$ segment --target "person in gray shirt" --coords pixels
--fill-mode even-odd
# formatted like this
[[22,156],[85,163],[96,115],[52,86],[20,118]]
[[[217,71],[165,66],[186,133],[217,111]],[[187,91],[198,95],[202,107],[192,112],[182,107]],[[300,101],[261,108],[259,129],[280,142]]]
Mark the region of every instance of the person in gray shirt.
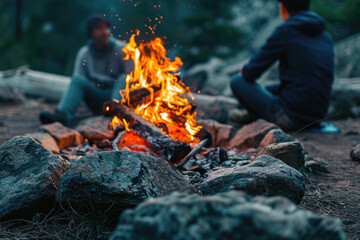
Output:
[[87,24],[87,30],[90,40],[88,45],[82,47],[79,51],[76,58],[73,74],[71,82],[58,107],[54,113],[44,112],[40,113],[40,119],[43,124],[57,122],[59,122],[67,126],[72,126],[74,123],[75,115],[80,104],[84,101],[94,115],[98,115],[102,114],[104,102],[113,99],[122,99],[119,91],[125,88],[125,76],[132,71],[133,67],[132,61],[124,61],[125,54],[122,50],[126,44],[121,41],[117,41],[110,37],[110,22],[101,15],[96,14],[89,17]]

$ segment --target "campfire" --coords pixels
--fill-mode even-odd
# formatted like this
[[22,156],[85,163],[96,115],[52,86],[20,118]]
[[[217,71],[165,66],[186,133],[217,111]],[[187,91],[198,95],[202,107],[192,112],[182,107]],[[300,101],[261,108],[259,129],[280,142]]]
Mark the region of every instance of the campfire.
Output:
[[93,154],[97,152],[110,151],[120,151],[141,152],[161,158],[177,168],[183,173],[189,175],[192,183],[200,182],[207,178],[208,174],[217,169],[239,166],[245,166],[250,164],[251,159],[255,159],[260,149],[275,140],[271,131],[277,129],[276,125],[260,120],[240,128],[229,125],[221,124],[211,120],[201,119],[196,120],[196,107],[193,103],[194,98],[190,90],[183,82],[179,72],[183,63],[179,57],[172,60],[166,56],[167,51],[162,40],[158,38],[146,43],[138,40],[139,33],[132,35],[129,42],[122,50],[126,53],[125,60],[133,60],[135,69],[126,77],[126,88],[120,91],[122,101],[112,100],[104,104],[104,115],[110,119],[101,117],[96,120],[88,119],[75,128],[86,139],[84,144],[73,147],[61,148],[61,153],[63,157],[70,160]]
[[183,64],[180,58],[176,57],[173,62],[166,55],[166,50],[163,42],[159,37],[147,43],[137,43],[135,38],[139,35],[139,31],[137,34],[132,35],[129,42],[123,50],[126,54],[125,60],[131,59],[134,63],[134,70],[126,78],[126,88],[120,92],[123,99],[119,102],[114,100],[105,104],[104,109],[105,116],[114,116],[109,126],[118,136],[113,145],[115,149],[124,149],[136,151],[142,151],[161,156],[173,163],[179,162],[189,154],[191,150],[190,144],[197,144],[202,140],[200,136],[205,134],[199,134],[203,128],[197,124],[195,118],[196,116],[195,105],[190,103],[189,99],[194,99],[189,88],[184,85],[181,80],[179,70]]
[[[179,71],[183,63],[179,57],[172,60],[166,56],[167,51],[162,40],[158,38],[146,43],[138,40],[139,32],[132,35],[129,42],[122,50],[126,53],[125,60],[133,60],[135,69],[126,77],[126,88],[120,91],[122,101],[112,100],[104,104],[104,118],[88,119],[75,128],[86,139],[83,145],[61,149],[61,154],[67,159],[77,159],[97,152],[108,151],[120,151],[141,152],[161,158],[177,168],[184,174],[189,174],[192,184],[205,180],[210,172],[223,168],[248,165],[251,159],[255,159],[260,148],[276,140],[270,131],[278,129],[275,125],[261,120],[240,128],[236,126],[221,124],[211,120],[201,119],[196,119],[197,114],[196,107],[193,103],[194,98],[189,88],[183,82]],[[286,134],[278,130],[280,135],[284,135],[288,139]]]

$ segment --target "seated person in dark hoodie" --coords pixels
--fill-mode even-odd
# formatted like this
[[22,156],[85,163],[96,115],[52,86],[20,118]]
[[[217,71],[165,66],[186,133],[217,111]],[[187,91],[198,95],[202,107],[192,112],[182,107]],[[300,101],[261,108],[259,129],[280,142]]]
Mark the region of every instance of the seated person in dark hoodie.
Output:
[[122,50],[126,44],[121,41],[116,41],[110,37],[110,22],[98,13],[89,17],[87,24],[87,32],[90,39],[89,44],[81,48],[78,53],[76,59],[72,78],[69,87],[63,97],[55,113],[43,112],[39,115],[42,123],[60,122],[68,126],[74,124],[75,115],[80,104],[84,101],[95,116],[103,113],[103,103],[112,99],[121,99],[119,91],[125,88],[125,75],[132,70],[133,64],[131,61],[124,61],[125,54]]
[[[334,77],[334,52],[332,39],[325,30],[325,21],[318,14],[309,11],[310,0],[280,0],[280,14],[284,23],[278,27],[267,40],[265,44],[255,56],[243,68],[240,75],[233,78],[231,82],[231,89],[243,106],[252,114],[276,124],[284,130],[289,131],[296,130],[323,119],[327,114],[331,89]],[[280,84],[263,88],[255,82],[262,74],[268,68],[276,61],[280,62],[279,72]]]

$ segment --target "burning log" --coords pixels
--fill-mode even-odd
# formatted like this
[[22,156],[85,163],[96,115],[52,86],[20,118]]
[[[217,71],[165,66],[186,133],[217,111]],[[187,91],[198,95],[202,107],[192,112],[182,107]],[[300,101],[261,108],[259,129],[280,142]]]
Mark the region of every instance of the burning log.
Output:
[[162,88],[158,87],[151,87],[152,91],[152,92],[148,89],[144,88],[139,88],[132,91],[129,94],[130,103],[128,104],[127,105],[132,108],[146,103],[150,101],[152,93],[154,96],[155,97],[157,97],[160,89]]
[[[160,93],[161,89],[160,87],[151,86],[148,90],[148,88],[140,88],[133,90],[130,91],[128,96],[129,102],[123,103],[126,105],[132,108],[133,109],[144,104],[151,102],[151,96],[153,95],[154,98],[158,97]],[[196,108],[196,104],[194,103],[189,103],[191,107],[186,113],[190,113],[190,114],[194,112]],[[192,97],[187,94],[186,95],[187,100],[188,99],[192,99],[190,98]],[[175,121],[177,120],[175,115],[171,116]]]
[[119,151],[123,150],[132,151],[145,152],[155,156],[157,156],[160,154],[153,150],[147,141],[133,131],[129,132],[128,133],[125,129],[124,131],[120,132],[119,133],[115,140],[113,141],[112,146],[114,150]]
[[105,103],[104,108],[104,116],[115,116],[119,118],[124,120],[128,126],[132,130],[147,141],[153,149],[165,157],[171,162],[174,163],[178,162],[184,158],[191,150],[191,148],[189,144],[171,138],[162,133],[160,129],[156,126],[147,121],[140,116],[135,113],[132,109],[127,106],[120,103],[119,101],[114,100],[109,102]]

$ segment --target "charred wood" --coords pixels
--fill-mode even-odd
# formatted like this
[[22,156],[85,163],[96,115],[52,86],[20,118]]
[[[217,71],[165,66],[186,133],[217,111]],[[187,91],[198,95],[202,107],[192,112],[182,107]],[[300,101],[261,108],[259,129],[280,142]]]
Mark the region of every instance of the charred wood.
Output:
[[127,123],[130,129],[131,129],[136,133],[147,141],[155,151],[159,152],[163,156],[171,162],[174,163],[178,162],[184,158],[191,150],[191,148],[189,144],[171,138],[162,133],[158,127],[147,121],[137,114],[129,107],[120,103],[119,101],[114,100],[106,103],[105,102],[104,109],[105,116],[116,116],[120,119],[124,119]]

